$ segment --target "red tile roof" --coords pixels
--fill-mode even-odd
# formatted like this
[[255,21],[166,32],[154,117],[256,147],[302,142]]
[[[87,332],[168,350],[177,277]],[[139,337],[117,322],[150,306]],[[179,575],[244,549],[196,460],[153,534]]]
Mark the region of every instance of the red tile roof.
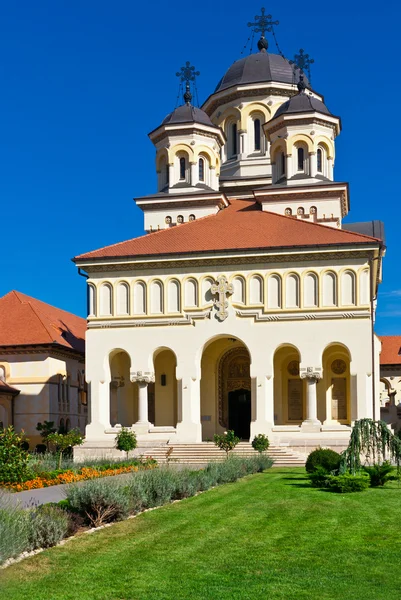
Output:
[[380,365],[401,365],[401,335],[395,335],[391,336],[379,336],[382,343],[382,346],[380,358]]
[[307,247],[327,245],[365,244],[371,242],[380,242],[375,238],[306,221],[261,210],[259,203],[241,200],[230,200],[230,206],[212,215],[171,228],[147,234],[143,236],[109,246],[77,256],[74,260],[110,258],[189,253],[215,251],[278,248],[283,247]]
[[85,342],[86,320],[63,310],[16,291],[11,291],[0,299],[0,346],[40,345],[56,344],[83,353],[85,348]]

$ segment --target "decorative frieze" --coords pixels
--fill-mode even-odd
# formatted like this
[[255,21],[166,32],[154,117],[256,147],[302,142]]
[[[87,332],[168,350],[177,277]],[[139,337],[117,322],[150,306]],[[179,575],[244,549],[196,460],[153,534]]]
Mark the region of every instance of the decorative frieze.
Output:
[[144,384],[154,383],[155,381],[155,374],[154,372],[132,371],[130,373],[130,378],[131,382],[135,383]]

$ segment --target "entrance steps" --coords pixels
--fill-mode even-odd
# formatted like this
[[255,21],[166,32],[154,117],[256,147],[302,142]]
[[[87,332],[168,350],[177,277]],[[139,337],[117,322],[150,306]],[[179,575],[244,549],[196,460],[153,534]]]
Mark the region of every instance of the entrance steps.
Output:
[[[214,461],[220,461],[225,459],[225,452],[216,447],[213,443],[206,442],[195,444],[161,444],[147,449],[142,453],[148,456],[152,456],[160,464],[164,464],[170,461],[177,463],[188,464],[204,464]],[[274,462],[273,467],[296,467],[305,465],[305,456],[304,456],[288,447],[283,447],[276,445],[270,445],[267,454]],[[237,456],[251,456],[256,454],[250,443],[241,441],[231,453]]]

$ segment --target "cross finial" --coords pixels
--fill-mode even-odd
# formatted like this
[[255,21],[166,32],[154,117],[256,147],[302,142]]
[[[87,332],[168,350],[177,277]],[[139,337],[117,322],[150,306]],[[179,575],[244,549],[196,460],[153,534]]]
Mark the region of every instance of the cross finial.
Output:
[[185,88],[184,99],[185,103],[190,104],[192,99],[192,95],[190,89],[190,82],[196,82],[196,77],[200,75],[200,71],[195,71],[195,67],[191,65],[189,61],[186,61],[185,65],[181,67],[180,71],[176,73],[176,76],[180,78],[181,83],[185,82]]
[[272,32],[274,26],[279,25],[279,21],[273,21],[271,14],[265,16],[265,9],[263,6],[261,9],[261,15],[255,15],[255,23],[249,22],[247,27],[252,27],[255,34],[256,33],[261,33],[261,37],[258,43],[258,47],[260,51],[267,50],[268,46],[267,40],[265,38],[265,32]]
[[300,81],[298,87],[301,91],[306,88],[304,81],[304,72],[306,71],[308,75],[310,81],[310,65],[314,63],[314,59],[309,56],[309,54],[305,53],[302,47],[299,51],[299,54],[294,54],[294,60],[289,63],[299,68],[300,72]]
[[216,283],[211,286],[211,293],[217,295],[217,298],[213,301],[217,309],[217,318],[221,321],[225,320],[228,316],[228,302],[226,298],[228,294],[233,294],[234,290],[233,285],[229,283],[225,275],[221,275],[216,278]]

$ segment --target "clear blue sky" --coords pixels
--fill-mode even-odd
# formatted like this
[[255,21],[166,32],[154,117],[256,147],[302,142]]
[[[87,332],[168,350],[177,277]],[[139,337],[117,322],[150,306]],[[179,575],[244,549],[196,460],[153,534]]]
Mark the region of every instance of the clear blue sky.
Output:
[[[0,171],[2,270],[0,296],[13,288],[83,316],[86,308],[85,282],[69,259],[78,254],[142,234],[142,214],[131,198],[156,191],[153,147],[147,136],[175,106],[178,86],[175,73],[188,59],[202,72],[197,85],[201,104],[233,61],[237,60],[250,32],[245,25],[259,13],[263,2],[219,2],[208,0],[198,3],[177,1],[142,3],[131,0],[36,0],[23,0],[2,4],[0,20],[0,84],[1,88]],[[351,182],[351,213],[347,221],[382,219],[385,223],[388,247],[379,301],[377,328],[379,334],[401,333],[401,302],[399,210],[400,142],[400,64],[399,27],[401,9],[391,0],[378,5],[361,0],[313,3],[291,1],[264,4],[280,23],[276,31],[282,51],[290,58],[302,47],[315,59],[312,74],[313,87],[323,95],[331,112],[342,117],[343,131],[337,141],[336,180]]]

